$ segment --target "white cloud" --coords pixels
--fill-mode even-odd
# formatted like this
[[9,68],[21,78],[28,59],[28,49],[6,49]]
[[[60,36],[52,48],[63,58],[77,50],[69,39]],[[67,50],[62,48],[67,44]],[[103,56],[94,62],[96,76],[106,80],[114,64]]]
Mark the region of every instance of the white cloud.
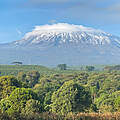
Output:
[[37,32],[38,30],[38,32],[43,31],[41,32],[46,31],[67,31],[65,32],[70,31],[82,31],[95,32],[99,31],[100,33],[100,30],[97,30],[89,27],[85,27],[81,25],[77,25],[65,23],[59,23],[51,25],[46,24],[48,25],[35,26],[35,30],[34,28],[33,32]]

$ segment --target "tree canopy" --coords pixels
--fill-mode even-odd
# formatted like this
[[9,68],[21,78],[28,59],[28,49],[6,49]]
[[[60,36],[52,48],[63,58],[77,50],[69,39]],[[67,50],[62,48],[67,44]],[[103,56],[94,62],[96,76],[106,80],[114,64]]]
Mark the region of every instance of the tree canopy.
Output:
[[51,104],[52,109],[51,107],[52,112],[63,114],[66,114],[70,112],[76,112],[87,111],[89,109],[92,102],[92,100],[89,92],[86,90],[85,89],[83,86],[81,86],[73,81],[67,81],[69,82],[65,82],[57,91],[53,93],[52,98],[52,106]]

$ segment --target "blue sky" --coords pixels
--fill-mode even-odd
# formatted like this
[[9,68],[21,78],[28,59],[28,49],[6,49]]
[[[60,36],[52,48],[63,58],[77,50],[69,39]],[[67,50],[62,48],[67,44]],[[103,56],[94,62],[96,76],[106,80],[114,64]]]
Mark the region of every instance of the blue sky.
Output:
[[4,43],[9,42],[16,40],[18,40],[22,38],[26,32],[32,31],[33,27],[37,25],[41,25],[55,23],[63,22],[66,23],[83,25],[103,30],[112,34],[120,36],[120,0],[0,0],[0,43]]

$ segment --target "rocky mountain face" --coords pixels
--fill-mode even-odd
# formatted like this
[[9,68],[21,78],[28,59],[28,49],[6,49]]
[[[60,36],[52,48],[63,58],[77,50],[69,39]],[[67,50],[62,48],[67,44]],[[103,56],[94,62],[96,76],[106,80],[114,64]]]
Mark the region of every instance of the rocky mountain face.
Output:
[[116,36],[110,34],[103,31],[90,28],[79,25],[73,25],[65,23],[59,23],[52,25],[36,26],[34,30],[33,31],[26,34],[25,35],[21,40],[15,41],[11,43],[0,45],[0,58],[1,58],[0,62],[3,64],[9,63],[13,61],[23,61],[23,63],[28,64],[36,64],[51,65],[55,65],[60,63],[64,63],[72,65],[89,64],[118,64],[120,60],[120,54],[119,56],[120,50],[120,38]]

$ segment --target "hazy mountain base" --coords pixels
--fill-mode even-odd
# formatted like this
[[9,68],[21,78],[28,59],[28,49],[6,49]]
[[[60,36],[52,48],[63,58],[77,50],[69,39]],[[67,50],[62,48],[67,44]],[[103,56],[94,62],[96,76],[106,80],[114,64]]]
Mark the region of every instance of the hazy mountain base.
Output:
[[2,46],[0,49],[0,64],[9,64],[15,61],[20,61],[24,63],[22,64],[36,64],[50,66],[56,65],[61,63],[65,63],[69,65],[79,65],[98,64],[115,64],[119,63],[120,59],[120,53],[119,55],[120,49],[120,48],[113,46],[95,46],[87,45],[84,45],[80,46],[72,46],[74,47],[68,46],[49,47],[47,48],[40,48],[37,46],[25,47],[10,47],[6,46],[3,48]]

